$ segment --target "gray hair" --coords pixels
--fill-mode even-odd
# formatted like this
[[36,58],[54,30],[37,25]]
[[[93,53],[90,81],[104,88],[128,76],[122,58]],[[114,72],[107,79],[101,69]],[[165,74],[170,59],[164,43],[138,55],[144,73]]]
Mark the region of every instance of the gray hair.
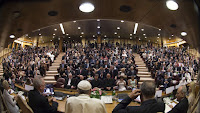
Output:
[[148,81],[144,81],[146,82],[143,82],[140,89],[141,89],[141,92],[144,97],[150,98],[155,96],[156,88],[156,86],[154,82]]
[[187,93],[187,89],[185,85],[180,86],[182,87],[181,91],[184,95],[185,97]]
[[42,84],[43,86],[43,81],[42,76],[38,76],[40,75],[36,76],[35,76],[33,80],[33,84],[34,88],[38,89],[38,87],[39,89]]

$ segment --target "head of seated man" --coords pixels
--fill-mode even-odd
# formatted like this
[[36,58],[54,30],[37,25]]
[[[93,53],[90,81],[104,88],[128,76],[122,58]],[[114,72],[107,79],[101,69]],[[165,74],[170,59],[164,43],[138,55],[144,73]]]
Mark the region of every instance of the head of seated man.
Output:
[[150,99],[154,99],[155,98],[156,86],[154,82],[150,82],[144,81],[146,82],[143,82],[140,89],[141,89],[141,97],[140,97],[142,102]]
[[176,96],[176,97],[179,102],[186,97],[187,91],[187,90],[186,86],[180,86],[177,91]]

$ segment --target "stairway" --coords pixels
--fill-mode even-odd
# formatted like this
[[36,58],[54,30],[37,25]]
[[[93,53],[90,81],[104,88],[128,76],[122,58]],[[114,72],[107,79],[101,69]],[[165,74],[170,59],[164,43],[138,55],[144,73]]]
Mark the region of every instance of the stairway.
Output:
[[147,67],[146,66],[146,65],[142,59],[139,54],[134,53],[133,55],[135,56],[135,63],[138,67],[137,66],[138,72],[137,76],[141,77],[140,78],[140,81],[137,83],[140,85],[145,81],[153,81],[155,80],[151,77],[151,73],[149,72]]
[[0,67],[0,78],[3,77],[3,68],[1,64]]
[[60,53],[56,59],[57,60],[53,60],[55,61],[51,64],[53,65],[49,67],[49,71],[46,71],[46,76],[44,78],[45,83],[47,84],[51,84],[56,83],[55,78],[54,80],[54,76],[58,74],[57,69],[60,65],[61,63],[62,57],[64,54],[65,53]]

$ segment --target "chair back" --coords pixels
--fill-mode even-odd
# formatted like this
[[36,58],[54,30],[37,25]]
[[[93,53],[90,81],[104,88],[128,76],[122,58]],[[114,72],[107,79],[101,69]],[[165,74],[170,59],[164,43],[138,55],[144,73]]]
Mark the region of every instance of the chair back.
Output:
[[0,92],[0,97],[2,101],[3,107],[3,111],[7,113],[11,113],[10,110],[9,110],[5,100],[3,97],[3,95],[1,91]]
[[24,99],[22,99],[22,97],[18,95],[18,97],[17,102],[19,106],[22,111],[22,113],[35,113],[33,111]]

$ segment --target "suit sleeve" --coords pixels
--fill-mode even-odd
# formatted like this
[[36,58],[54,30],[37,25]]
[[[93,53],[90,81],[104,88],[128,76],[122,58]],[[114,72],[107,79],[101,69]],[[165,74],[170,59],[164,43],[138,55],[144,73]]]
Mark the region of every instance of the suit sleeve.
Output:
[[127,107],[130,103],[132,100],[129,96],[127,97],[120,102],[113,110],[112,113],[127,113]]
[[44,110],[45,108],[47,112],[50,113],[57,113],[57,111],[58,103],[56,102],[52,102],[52,107],[49,103],[47,98],[45,101],[42,101],[44,106]]

